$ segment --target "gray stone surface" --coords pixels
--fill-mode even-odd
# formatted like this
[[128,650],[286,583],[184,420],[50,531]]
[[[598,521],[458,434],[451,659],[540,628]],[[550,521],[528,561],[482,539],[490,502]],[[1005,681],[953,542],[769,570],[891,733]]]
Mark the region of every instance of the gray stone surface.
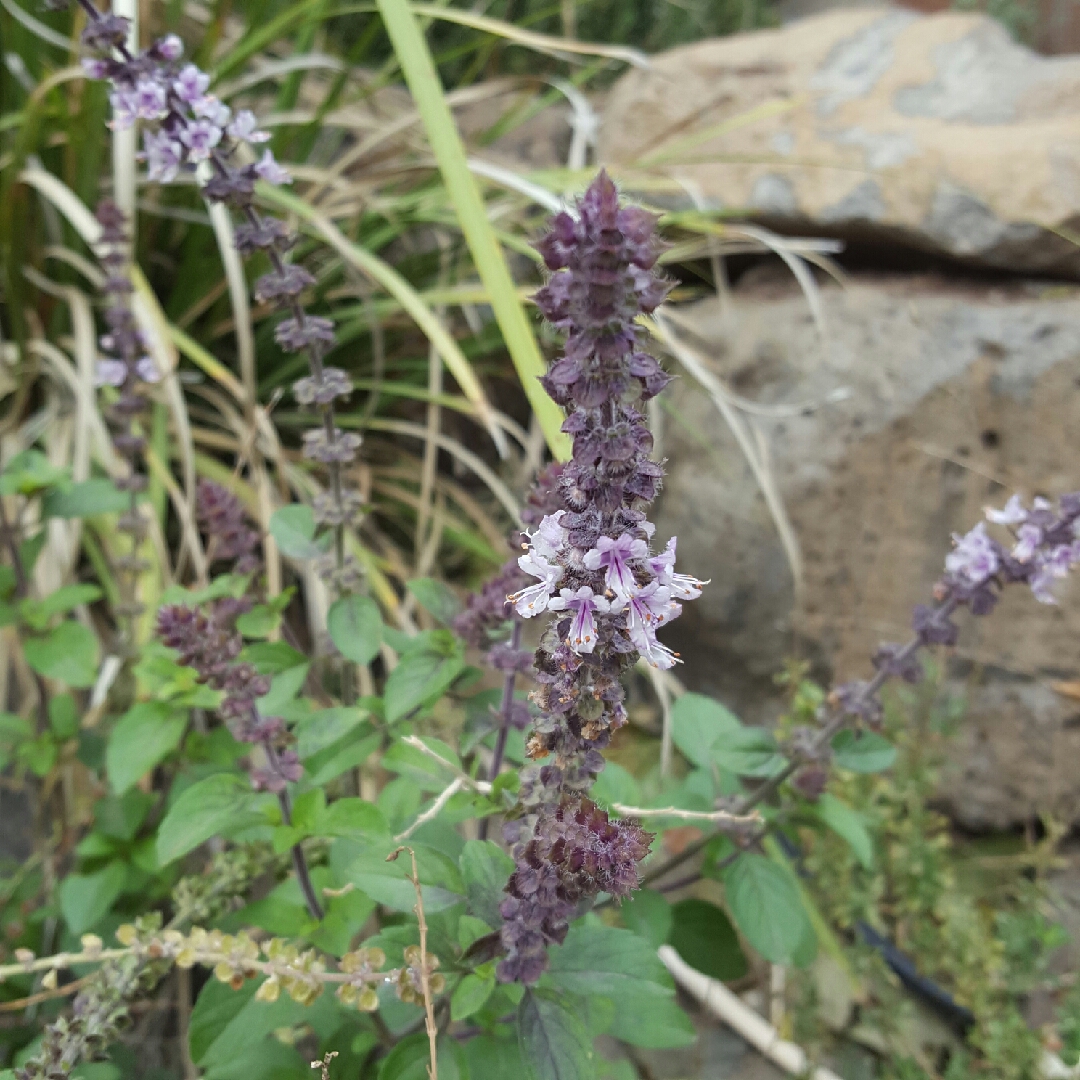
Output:
[[[630,70],[613,88],[604,103],[597,155],[633,190],[637,176],[652,199],[689,206],[693,199],[788,230],[907,246],[982,267],[1080,277],[1080,248],[1069,240],[1080,228],[1080,57],[1043,57],[1014,42],[999,23],[983,16],[950,12],[926,16],[907,10],[858,6],[818,14],[785,27],[685,45],[654,57],[649,70]],[[669,178],[670,189],[657,188],[657,176]]]
[[[818,340],[803,297],[786,281],[770,277],[737,288],[726,315],[712,301],[675,311],[675,319],[735,394],[764,405],[820,400],[846,389],[846,399],[802,414],[754,418],[769,447],[772,470],[801,543],[805,566],[803,595],[798,602],[784,551],[753,476],[710,399],[685,373],[671,391],[677,419],[664,430],[669,476],[659,506],[659,535],[678,534],[680,565],[713,582],[666,634],[688,661],[680,671],[692,685],[717,693],[753,721],[768,721],[777,695],[770,679],[790,655],[805,655],[838,680],[867,675],[876,641],[907,639],[912,604],[925,601],[950,545],[950,534],[973,526],[987,504],[1002,504],[1011,491],[1054,495],[1080,486],[1080,290],[1020,284],[997,288],[926,278],[857,278],[847,290],[825,289],[826,342]],[[1053,689],[1055,681],[1080,676],[1080,588],[1066,584],[1059,607],[1041,606],[1021,589],[1009,593],[992,619],[966,620],[950,672],[970,705],[942,793],[956,817],[971,827],[1003,827],[1045,810],[1080,821],[1080,709]]]

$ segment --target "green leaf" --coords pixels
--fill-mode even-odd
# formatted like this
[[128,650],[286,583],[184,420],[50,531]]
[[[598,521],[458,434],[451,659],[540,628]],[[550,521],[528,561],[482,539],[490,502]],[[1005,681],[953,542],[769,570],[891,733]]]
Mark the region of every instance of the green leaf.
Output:
[[[285,992],[273,1003],[259,1001],[254,997],[261,979],[247,981],[238,992],[212,979],[203,987],[192,1013],[189,1031],[189,1045],[193,1058],[207,1078],[229,1075],[248,1076],[248,1071],[232,1072],[233,1063],[247,1065],[254,1051],[273,1032],[302,1023],[310,1024],[317,1031],[341,1016],[333,994],[322,994],[313,1004],[306,1006],[294,1001]],[[274,1040],[270,1044],[281,1056],[287,1049]]]
[[714,904],[698,899],[685,899],[674,905],[672,912],[673,918],[669,942],[686,962],[703,973],[721,981],[730,981],[742,978],[748,971],[747,961],[740,946],[736,932],[725,912]]
[[61,623],[45,636],[27,640],[24,644],[24,652],[28,664],[40,674],[76,688],[91,687],[96,680],[98,667],[98,643],[94,634],[80,623],[70,620]]
[[579,924],[571,928],[563,945],[550,950],[550,981],[557,989],[589,999],[597,996],[611,998],[617,1005],[609,1032],[616,1037],[636,1045],[652,1048],[684,1046],[694,1041],[696,1035],[689,1020],[676,1003],[673,983],[653,947],[644,939],[631,931],[598,925]]
[[591,1080],[596,1075],[593,1063],[592,1042],[579,1016],[565,1007],[557,998],[543,991],[527,989],[520,1003],[517,1020],[521,1053],[531,1080]]
[[736,716],[718,702],[706,696],[694,693],[686,693],[677,699],[672,708],[672,734],[676,746],[691,763],[700,767],[708,767],[712,761],[712,748],[719,738],[741,730],[742,725]]
[[13,744],[25,739],[32,737],[34,728],[29,721],[14,714],[6,712],[0,712],[0,744]]
[[416,638],[418,644],[404,654],[387,679],[385,690],[385,706],[387,723],[394,723],[445,692],[464,668],[463,646],[447,631],[434,631]]
[[69,874],[62,882],[60,888],[61,909],[66,923],[73,934],[80,935],[94,927],[108,912],[122,890],[127,874],[124,863],[117,861],[92,874]]
[[[416,904],[415,890],[407,875],[411,874],[411,860],[405,851],[395,861],[387,862],[386,857],[398,846],[390,842],[374,844],[355,859],[347,868],[344,876],[375,901],[393,910],[411,912]],[[464,902],[464,886],[458,869],[445,854],[423,845],[410,844],[416,854],[425,912],[434,913]]]
[[0,474],[0,494],[7,495],[19,494],[29,496],[67,480],[67,472],[62,468],[52,465],[44,454],[34,449],[28,449],[14,456]]
[[59,694],[50,699],[48,706],[48,712],[51,729],[59,740],[64,741],[75,738],[79,732],[79,720],[78,707],[73,696],[69,694]]
[[198,782],[184,790],[171,806],[159,829],[157,843],[158,864],[164,866],[187,853],[215,835],[237,831],[266,821],[265,816],[256,809],[249,781],[233,773],[218,773]]
[[247,645],[243,651],[241,658],[251,662],[260,674],[275,675],[303,665],[308,662],[306,656],[286,643],[280,642],[259,642]]
[[767,777],[777,774],[785,767],[786,761],[778,751],[775,740],[769,732],[757,727],[741,727],[721,735],[712,746],[712,759],[718,765],[740,776]]
[[328,837],[343,836],[381,836],[389,833],[389,827],[383,815],[375,805],[362,799],[349,797],[337,800],[324,809],[316,818],[315,835]]
[[111,732],[106,757],[106,765],[112,789],[116,794],[122,794],[137,783],[143,776],[177,748],[186,726],[186,716],[162,702],[139,702],[122,716]]
[[498,910],[504,896],[503,890],[510,875],[514,869],[514,861],[499,846],[490,841],[468,840],[463,849],[459,861],[470,913],[482,919],[493,929],[497,929],[502,921]]
[[590,798],[603,805],[609,806],[613,803],[638,806],[641,802],[640,786],[632,773],[617,763],[608,761],[599,775],[590,792]]
[[485,978],[475,974],[467,974],[455,989],[451,997],[451,1020],[460,1021],[472,1015],[482,1007],[495,989],[495,980],[493,975]]
[[[430,1062],[429,1040],[426,1034],[420,1033],[406,1038],[397,1044],[385,1058],[378,1072],[378,1080],[428,1080],[428,1069]],[[443,1036],[436,1043],[437,1072],[439,1080],[468,1080],[468,1069],[463,1051],[455,1039]]]
[[318,711],[295,725],[294,732],[297,738],[297,753],[301,760],[305,760],[336,743],[364,723],[368,713],[354,707],[335,707]]
[[49,619],[54,615],[63,613],[81,605],[94,602],[102,596],[102,590],[95,585],[83,584],[74,584],[59,588],[41,600],[23,600],[19,607],[21,617],[30,626],[41,631],[47,627]]
[[668,941],[673,919],[671,906],[662,893],[646,888],[632,893],[622,904],[619,910],[625,925],[656,948]]
[[98,477],[75,483],[65,488],[51,490],[43,497],[42,512],[44,518],[83,518],[108,513],[122,513],[130,507],[130,494],[119,490],[110,479]]
[[257,700],[260,713],[265,716],[276,716],[290,703],[294,700],[303,688],[310,665],[306,662],[271,675],[271,687],[268,693]]
[[303,504],[291,504],[274,511],[270,521],[270,532],[283,555],[300,560],[315,559],[326,551],[331,538],[329,533],[316,539],[316,525],[312,508]]
[[444,582],[431,578],[418,578],[407,582],[406,586],[423,608],[441,623],[448,626],[461,610],[461,603],[451,589]]
[[776,964],[791,965],[800,957],[800,949],[807,938],[813,938],[814,932],[796,886],[784,870],[761,854],[743,854],[723,872],[723,878],[728,906],[736,924],[749,943],[766,959]]
[[266,604],[255,605],[251,610],[240,615],[235,622],[236,628],[245,638],[265,639],[279,628],[281,621],[281,612]]
[[827,792],[822,794],[813,808],[819,818],[830,828],[848,843],[861,865],[868,870],[872,869],[874,861],[873,842],[862,815],[840,799]]
[[842,768],[859,773],[874,773],[890,769],[895,761],[897,754],[896,748],[883,737],[873,732],[863,732],[859,733],[849,730],[843,730],[836,735],[832,742],[834,764]]
[[469,1039],[463,1044],[471,1075],[476,1080],[522,1080],[527,1074],[518,1039],[480,1035]]
[[378,606],[370,597],[359,595],[340,597],[329,609],[327,625],[331,639],[343,657],[357,664],[367,665],[379,654],[383,636],[383,624]]
[[[380,764],[386,770],[402,774],[419,785],[431,790],[441,790],[449,780],[453,770],[441,764],[432,757],[412,745],[400,741],[394,743],[383,756]],[[432,750],[451,764],[452,768],[461,769],[459,756],[451,747],[437,739],[426,737],[422,741]]]

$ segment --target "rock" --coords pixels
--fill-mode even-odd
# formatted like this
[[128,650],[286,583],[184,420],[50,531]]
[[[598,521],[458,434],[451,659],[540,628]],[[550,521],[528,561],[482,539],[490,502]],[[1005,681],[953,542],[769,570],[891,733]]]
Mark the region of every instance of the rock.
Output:
[[696,188],[708,205],[748,215],[778,228],[917,249],[984,267],[1080,277],[1080,248],[1070,239],[1080,228],[1080,57],[1047,58],[1013,42],[999,23],[981,15],[950,13],[925,16],[909,10],[859,7],[826,12],[779,28],[679,47],[654,57],[650,70],[631,70],[613,87],[603,111],[597,155],[632,187],[645,175],[673,180],[672,199],[689,206],[686,190]]
[[[822,291],[828,340],[819,342],[803,297],[785,282],[759,280],[736,289],[726,316],[712,300],[674,309],[672,316],[734,393],[760,404],[819,401],[846,389],[846,399],[791,415],[752,417],[769,445],[771,470],[800,542],[805,566],[802,602],[797,603],[787,559],[756,483],[735,441],[711,401],[684,371],[670,391],[677,422],[666,423],[662,441],[670,472],[659,506],[658,537],[678,534],[680,567],[713,583],[664,634],[688,661],[679,671],[692,687],[716,693],[751,721],[767,721],[778,697],[770,679],[792,654],[811,657],[821,673],[839,680],[867,676],[876,642],[907,640],[913,604],[927,600],[950,546],[950,535],[975,525],[987,504],[1002,505],[1011,491],[1052,496],[1080,487],[1080,289],[1020,283],[995,288],[928,277],[866,277]],[[1065,582],[1059,606],[1040,605],[1023,588],[1011,589],[991,618],[967,618],[948,673],[969,704],[942,793],[956,819],[973,828],[1005,827],[1044,811],[1080,821],[1080,705],[1053,687],[1080,675],[1080,583]]]

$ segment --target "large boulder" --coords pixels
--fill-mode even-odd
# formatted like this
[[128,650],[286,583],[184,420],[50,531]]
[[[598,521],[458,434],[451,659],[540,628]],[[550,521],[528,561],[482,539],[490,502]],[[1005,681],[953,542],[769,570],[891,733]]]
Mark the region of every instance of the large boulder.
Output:
[[743,213],[779,228],[915,248],[980,266],[1080,276],[1080,114],[1080,57],[1045,58],[1013,42],[999,23],[980,15],[948,13],[925,16],[908,10],[863,7],[826,12],[776,29],[699,42],[657,55],[648,70],[630,70],[613,89],[603,109],[598,156],[634,185],[636,173],[660,174],[704,198],[709,205]]
[[[1080,486],[1080,289],[1019,283],[996,287],[935,279],[864,277],[823,292],[826,338],[819,340],[801,294],[775,278],[739,287],[728,306],[706,301],[673,310],[680,334],[724,381],[729,393],[759,404],[830,402],[789,413],[773,408],[747,414],[769,445],[769,468],[802,546],[804,581],[800,598],[761,489],[712,401],[685,371],[670,391],[677,422],[666,422],[662,442],[670,473],[659,506],[659,536],[679,535],[679,565],[712,583],[665,634],[688,662],[679,671],[691,686],[718,693],[751,720],[768,723],[778,695],[771,679],[790,655],[804,655],[837,680],[868,675],[875,643],[908,639],[912,605],[927,601],[955,532],[965,531],[1013,491],[1053,496]],[[1038,604],[1024,588],[1013,588],[990,618],[964,618],[961,639],[947,671],[969,704],[943,794],[957,818],[971,827],[1004,827],[1046,810],[1080,822],[1080,707],[1055,684],[1080,677],[1080,585],[1066,582],[1057,607]]]

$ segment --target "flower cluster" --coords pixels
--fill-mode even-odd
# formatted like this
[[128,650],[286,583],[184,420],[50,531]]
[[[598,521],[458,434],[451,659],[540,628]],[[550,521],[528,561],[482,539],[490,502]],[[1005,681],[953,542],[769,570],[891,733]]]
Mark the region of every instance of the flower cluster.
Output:
[[[162,967],[150,953],[126,955],[102,964],[85,982],[76,995],[69,1015],[61,1015],[45,1027],[38,1049],[14,1074],[18,1080],[64,1080],[78,1065],[87,1062],[106,1060],[109,1049],[130,1022],[129,1006],[134,999],[152,989],[161,978]],[[160,926],[160,917],[152,914],[137,921],[136,929],[141,936]]]
[[546,945],[563,941],[569,922],[581,901],[604,892],[621,899],[638,887],[637,863],[647,854],[653,836],[633,823],[610,821],[607,814],[584,796],[542,809],[530,838],[516,853],[516,868],[506,887],[508,895],[500,909],[504,922],[501,937],[508,954],[499,962],[498,977],[503,981],[536,982],[547,966]]
[[146,523],[138,509],[138,495],[147,488],[147,478],[140,465],[147,443],[138,426],[138,420],[151,406],[143,390],[144,384],[158,382],[159,375],[152,359],[146,353],[144,339],[136,324],[131,304],[132,285],[128,267],[129,240],[124,215],[113,202],[106,200],[97,205],[96,216],[100,228],[101,261],[105,270],[104,295],[104,316],[108,329],[99,342],[105,355],[97,361],[96,380],[98,385],[114,387],[117,395],[106,411],[113,430],[113,446],[126,465],[126,472],[115,480],[116,486],[130,495],[128,509],[118,518],[117,529],[131,538],[131,552],[117,560],[116,568],[122,587],[122,599],[116,610],[121,617],[135,619],[143,610],[136,597],[137,575],[148,566],[138,555],[138,548],[146,534]]
[[270,691],[270,678],[257,673],[252,665],[238,659],[243,646],[242,636],[218,610],[206,611],[181,605],[166,605],[158,611],[156,632],[164,644],[177,650],[179,662],[194,669],[198,680],[225,694],[218,709],[236,740],[262,746],[265,763],[251,768],[251,780],[256,789],[283,792],[287,782],[295,782],[303,773],[295,751],[277,748],[287,732],[280,718],[261,716],[256,701]]
[[199,483],[196,495],[196,518],[208,541],[208,558],[212,561],[228,561],[233,563],[233,571],[242,575],[256,573],[260,564],[257,552],[260,540],[259,532],[249,526],[243,507],[238,498],[221,485],[203,478]]
[[[640,405],[663,390],[669,379],[655,359],[643,351],[637,316],[652,312],[665,297],[669,286],[654,270],[660,251],[653,214],[620,204],[615,185],[602,171],[572,213],[559,213],[539,248],[552,277],[535,297],[543,315],[567,336],[565,353],[542,380],[547,392],[568,414],[562,429],[573,437],[573,454],[556,479],[561,506],[544,514],[530,533],[517,567],[532,582],[507,597],[522,619],[552,613],[535,656],[537,720],[527,746],[531,759],[554,758],[523,772],[520,796],[523,811],[538,813],[532,837],[515,847],[516,870],[509,885],[501,937],[507,954],[498,971],[502,980],[536,981],[546,964],[544,942],[558,940],[577,901],[603,890],[621,897],[637,886],[639,861],[647,853],[649,836],[631,823],[612,820],[581,797],[603,766],[602,750],[626,718],[621,678],[640,657],[659,669],[671,668],[679,658],[655,636],[658,629],[681,614],[681,601],[699,597],[704,582],[675,572],[675,538],[658,554],[650,549],[654,531],[645,511],[658,492],[664,470],[649,457],[653,442]],[[582,843],[554,840],[566,821],[583,827]]]
[[[875,675],[870,681],[858,680],[842,684],[831,693],[830,703],[838,719],[848,717],[872,727],[880,726],[884,713],[878,690],[889,677],[917,683],[924,673],[918,654],[922,647],[955,645],[960,629],[953,617],[963,607],[978,617],[992,612],[1005,585],[1026,584],[1040,603],[1055,603],[1052,586],[1080,562],[1080,492],[1062,495],[1056,509],[1050,501],[1037,496],[1030,509],[1014,494],[1001,510],[986,509],[987,521],[1012,530],[1012,544],[1003,544],[989,534],[983,521],[965,534],[953,536],[954,547],[945,560],[945,572],[934,588],[934,605],[916,605],[912,621],[914,636],[907,644],[883,643],[874,655]],[[818,737],[808,740],[803,751],[792,754],[795,762],[820,762],[827,758],[828,746]]]
[[292,179],[267,148],[256,161],[252,152],[242,150],[269,140],[250,110],[233,111],[209,90],[210,76],[184,59],[181,39],[170,33],[134,56],[125,45],[129,25],[123,18],[98,12],[90,0],[78,0],[90,19],[83,33],[84,69],[90,77],[110,81],[114,129],[143,124],[143,155],[149,180],[168,184],[184,173],[208,172],[201,194],[212,202],[223,203],[241,216],[234,231],[237,250],[245,257],[261,251],[270,260],[271,270],[255,283],[255,298],[286,314],[274,331],[278,344],[285,352],[306,352],[310,373],[293,385],[297,401],[320,412],[320,424],[304,436],[304,456],[327,467],[329,490],[314,499],[315,519],[335,530],[335,557],[325,573],[337,589],[347,591],[355,585],[358,569],[345,555],[344,529],[359,520],[361,496],[344,485],[343,468],[355,460],[361,437],[341,430],[334,421],[334,401],[351,393],[351,382],[343,370],[325,365],[322,360],[335,341],[332,321],[306,313],[299,298],[314,284],[315,278],[303,267],[283,260],[297,239],[282,221],[261,215],[254,205],[255,184],[287,185]]

